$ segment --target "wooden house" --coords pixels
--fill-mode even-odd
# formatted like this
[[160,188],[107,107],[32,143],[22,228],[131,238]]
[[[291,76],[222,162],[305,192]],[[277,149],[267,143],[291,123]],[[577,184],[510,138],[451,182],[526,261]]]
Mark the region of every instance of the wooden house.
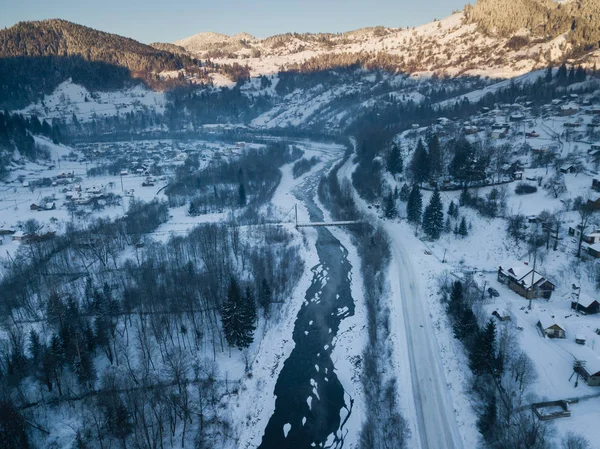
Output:
[[571,308],[576,311],[586,314],[596,314],[600,312],[600,305],[599,301],[591,296],[584,293],[580,293],[579,297],[576,296],[571,299]]
[[588,386],[600,386],[600,359],[588,346],[577,346],[573,345],[569,350],[575,358],[576,362],[575,363],[574,370],[581,376]]
[[566,338],[566,332],[564,327],[552,316],[547,313],[541,313],[537,325],[543,333],[545,337],[552,338],[559,338],[563,339]]
[[504,269],[501,265],[498,269],[497,277],[499,282],[504,284],[521,296],[527,299],[544,298],[549,299],[556,286],[540,274],[527,265],[524,264]]

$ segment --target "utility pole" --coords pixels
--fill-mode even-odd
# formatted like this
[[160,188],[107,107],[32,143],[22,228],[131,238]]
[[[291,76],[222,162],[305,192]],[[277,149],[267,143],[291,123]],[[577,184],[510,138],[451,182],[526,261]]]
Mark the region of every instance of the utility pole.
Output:
[[445,263],[445,258],[447,250],[445,247],[444,252],[442,263]]
[[298,227],[298,215],[297,204],[295,204],[295,226]]
[[[531,292],[530,296],[534,294],[535,290],[534,288],[535,280],[535,273],[537,257],[537,233],[539,226],[539,224],[536,220],[536,233],[534,243],[534,258],[532,274],[531,287]],[[529,304],[528,309],[531,310],[532,308],[532,297],[530,297],[529,300]]]

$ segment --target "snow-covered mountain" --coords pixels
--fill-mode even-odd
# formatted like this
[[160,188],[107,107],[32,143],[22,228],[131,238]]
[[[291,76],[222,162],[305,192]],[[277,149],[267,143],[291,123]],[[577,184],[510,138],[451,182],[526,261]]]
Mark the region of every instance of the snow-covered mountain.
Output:
[[483,32],[476,23],[469,23],[461,12],[444,19],[413,28],[386,28],[382,27],[366,28],[339,34],[305,34],[291,33],[258,39],[246,34],[231,36],[214,33],[202,33],[174,42],[196,56],[208,58],[217,63],[248,64],[253,76],[275,73],[282,67],[307,71],[325,67],[347,64],[359,60],[365,65],[391,67],[405,73],[443,74],[453,76],[465,74],[507,78],[526,73],[561,61],[567,57],[571,63],[581,63],[591,66],[600,58],[599,51],[589,51],[571,58],[573,48],[567,32],[551,39],[533,39],[533,35],[526,30],[504,36],[492,36]]

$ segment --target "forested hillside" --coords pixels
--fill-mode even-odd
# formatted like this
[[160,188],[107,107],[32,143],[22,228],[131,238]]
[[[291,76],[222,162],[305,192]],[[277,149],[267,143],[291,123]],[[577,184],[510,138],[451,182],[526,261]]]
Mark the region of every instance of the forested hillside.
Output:
[[91,90],[119,89],[134,78],[140,78],[153,85],[161,82],[154,73],[169,70],[175,70],[199,65],[198,61],[182,53],[178,54],[148,46],[131,39],[103,32],[62,20],[46,20],[37,22],[21,22],[5,30],[0,30],[0,107],[14,109],[22,107],[36,100],[42,95],[51,93],[60,83],[70,78],[76,83],[82,85]]
[[474,6],[467,5],[464,10],[466,22],[471,23],[476,23],[483,32],[489,35],[496,35],[505,37],[524,29],[528,31],[532,37],[547,39],[554,38],[569,31],[568,38],[575,50],[590,50],[598,47],[600,39],[600,1],[596,0],[574,1],[558,3],[552,0],[478,0]]
[[20,56],[36,57],[45,56],[81,56],[88,61],[100,61],[128,68],[131,72],[142,72],[172,70],[182,69],[186,66],[194,65],[198,62],[186,55],[177,55],[168,51],[160,50],[125,37],[103,32],[87,27],[62,20],[50,20],[27,22],[21,22],[5,30],[0,30],[0,54],[1,58]]

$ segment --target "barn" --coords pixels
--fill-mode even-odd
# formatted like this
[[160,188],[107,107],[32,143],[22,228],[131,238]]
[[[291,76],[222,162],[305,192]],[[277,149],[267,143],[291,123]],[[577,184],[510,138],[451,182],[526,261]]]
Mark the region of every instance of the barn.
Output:
[[571,308],[576,311],[586,314],[596,314],[600,312],[600,304],[597,299],[596,299],[591,296],[584,293],[581,293],[577,299],[577,297],[571,298]]

